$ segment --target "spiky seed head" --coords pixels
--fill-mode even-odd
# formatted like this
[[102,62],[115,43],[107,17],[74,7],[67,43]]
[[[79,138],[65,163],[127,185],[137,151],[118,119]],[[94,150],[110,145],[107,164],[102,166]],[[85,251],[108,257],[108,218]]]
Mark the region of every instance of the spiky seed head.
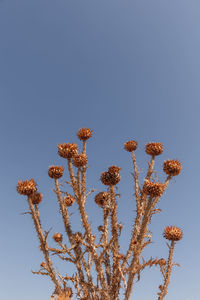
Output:
[[30,195],[30,197],[32,204],[37,205],[41,203],[43,196],[41,193],[34,193]]
[[88,128],[82,128],[78,131],[77,135],[79,139],[84,141],[88,139],[92,136],[93,132],[93,130],[91,130]]
[[71,205],[75,202],[75,198],[71,195],[69,193],[65,198],[64,196],[63,202],[64,200],[64,204],[68,207],[73,206]]
[[43,268],[46,267],[46,263],[44,262],[43,262],[39,265]]
[[54,179],[58,179],[63,176],[64,170],[65,169],[61,166],[50,166],[48,172],[49,177],[53,178]]
[[74,155],[73,160],[73,165],[78,168],[86,165],[87,163],[87,155],[82,153],[80,154],[78,154]]
[[107,171],[109,172],[104,172],[102,173],[100,178],[103,184],[106,185],[113,186],[111,185],[116,185],[118,182],[119,184],[119,182],[121,178],[120,174],[117,172],[111,172]]
[[163,237],[171,241],[178,241],[183,238],[182,237],[183,234],[180,228],[173,226],[167,226],[164,230],[163,236],[165,236]]
[[165,185],[163,183],[159,182],[150,182],[149,180],[145,180],[144,183],[143,187],[143,191],[144,193],[153,197],[157,197],[162,195],[164,191],[165,187]]
[[19,180],[16,188],[18,193],[22,195],[26,195],[28,196],[36,192],[37,191],[36,184],[34,180],[35,179],[29,179],[31,180],[20,181]]
[[62,242],[62,234],[58,233],[56,233],[53,235],[53,239],[57,242]]
[[155,156],[162,154],[163,150],[164,150],[163,147],[162,143],[155,143],[149,142],[151,143],[147,143],[146,146],[146,152],[148,155]]
[[115,173],[116,172],[117,173],[122,169],[119,167],[114,165],[108,168],[108,172]]
[[65,143],[61,144],[58,144],[58,153],[61,157],[69,159],[73,157],[78,152],[78,148],[77,144],[73,143]]
[[80,243],[82,241],[83,237],[81,232],[77,232],[72,235],[73,237],[74,243]]
[[176,176],[177,175],[181,172],[182,168],[181,162],[178,160],[168,160],[164,161],[163,167],[163,171],[168,175],[172,176]]
[[138,142],[133,140],[131,140],[125,143],[124,144],[124,149],[129,152],[132,152],[136,150],[137,148]]
[[108,205],[109,197],[109,193],[107,192],[101,192],[99,193],[95,196],[95,200],[96,204],[103,208],[107,203]]

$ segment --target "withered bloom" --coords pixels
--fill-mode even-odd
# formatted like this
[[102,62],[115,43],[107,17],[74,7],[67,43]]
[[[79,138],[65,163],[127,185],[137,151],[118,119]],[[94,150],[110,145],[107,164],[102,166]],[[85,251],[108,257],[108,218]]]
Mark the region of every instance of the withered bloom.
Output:
[[80,243],[82,241],[83,237],[81,232],[77,232],[73,234],[73,237],[74,243]]
[[77,144],[73,143],[65,143],[61,144],[58,144],[58,153],[61,157],[69,159],[73,157],[78,152],[78,148]]
[[109,197],[109,193],[107,192],[101,192],[99,193],[95,196],[95,200],[96,204],[100,206],[100,207],[104,207],[107,203],[108,205]]
[[18,193],[22,195],[26,195],[28,196],[37,191],[36,184],[34,180],[35,179],[30,179],[32,180],[18,181],[17,188],[16,188]]
[[41,203],[43,196],[41,193],[34,193],[30,195],[30,197],[32,204],[36,205]]
[[78,168],[86,165],[87,163],[87,155],[82,153],[80,154],[78,154],[74,155],[73,160],[73,165]]
[[78,131],[77,135],[79,139],[84,141],[88,139],[92,136],[93,132],[93,130],[91,130],[88,128],[82,128]]
[[163,236],[165,236],[163,237],[171,241],[178,241],[183,238],[182,237],[183,234],[180,228],[173,226],[167,226],[164,230]]
[[162,143],[155,143],[149,142],[151,143],[146,144],[146,152],[148,155],[155,156],[162,154],[163,150],[164,150],[163,147]]
[[50,166],[48,172],[49,177],[53,178],[54,179],[58,179],[63,176],[64,170],[65,169],[61,166]]
[[145,180],[143,187],[143,191],[144,193],[153,197],[156,197],[161,196],[164,191],[165,187],[165,185],[163,183],[159,182],[150,182],[149,180]]
[[132,152],[136,150],[137,148],[137,143],[138,145],[137,141],[131,140],[125,143],[124,144],[124,149],[129,152]]
[[166,265],[166,260],[163,258],[162,257],[159,261],[159,265],[162,266]]
[[174,176],[178,175],[181,171],[182,170],[182,166],[179,160],[165,160],[163,166],[163,170],[167,175]]
[[64,196],[63,202],[64,200],[64,204],[68,207],[73,206],[71,205],[75,202],[75,198],[72,196],[68,194],[65,198]]
[[56,233],[53,235],[53,239],[57,242],[62,242],[62,235],[60,233]]
[[119,167],[114,165],[108,168],[108,172],[114,173],[117,172],[117,173],[122,169]]
[[100,178],[103,184],[106,185],[110,185],[108,186],[115,185],[118,183],[119,183],[119,182],[121,178],[120,174],[117,172],[104,172],[102,173]]

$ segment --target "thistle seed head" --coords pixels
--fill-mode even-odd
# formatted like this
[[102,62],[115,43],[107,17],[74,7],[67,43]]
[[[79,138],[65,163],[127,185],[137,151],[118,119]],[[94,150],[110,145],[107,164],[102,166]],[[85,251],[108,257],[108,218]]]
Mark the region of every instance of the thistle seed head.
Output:
[[61,166],[50,166],[48,172],[49,177],[54,179],[58,179],[63,176],[64,170],[65,169]]
[[163,183],[159,182],[150,182],[149,180],[145,180],[143,187],[143,192],[146,194],[151,196],[152,197],[156,197],[161,196],[164,191],[165,187],[165,186]]
[[182,166],[179,160],[165,160],[163,166],[163,170],[167,175],[174,176],[178,175],[181,171],[182,170]]
[[64,196],[63,202],[64,200],[64,204],[68,207],[73,206],[71,205],[75,202],[75,198],[69,194],[65,197]]
[[137,143],[138,145],[137,141],[131,140],[125,143],[124,144],[124,149],[129,152],[132,152],[136,150],[137,148]]
[[77,144],[73,143],[66,143],[62,144],[58,144],[58,153],[61,157],[69,159],[73,157],[78,152],[78,148]]
[[78,131],[77,135],[79,139],[84,141],[88,139],[92,136],[93,132],[93,130],[91,130],[88,128],[82,128]]
[[62,235],[60,233],[56,233],[53,235],[53,239],[57,242],[62,242]]
[[162,154],[163,150],[164,150],[163,147],[162,143],[155,143],[149,142],[151,143],[146,144],[146,152],[148,155],[155,156]]
[[82,153],[80,154],[78,154],[74,155],[73,160],[73,165],[78,168],[79,168],[86,165],[87,163],[87,155]]
[[36,184],[34,180],[35,179],[29,179],[31,180],[20,181],[19,180],[16,188],[18,193],[22,195],[26,195],[28,196],[36,192],[37,191]]
[[30,197],[32,204],[37,205],[41,203],[43,196],[41,193],[34,193],[30,195]]
[[95,196],[95,200],[96,204],[100,206],[101,207],[103,207],[108,203],[109,199],[109,193],[105,192],[101,192],[99,193]]
[[111,172],[107,171],[109,172],[104,172],[102,173],[100,178],[103,184],[106,185],[113,186],[111,185],[116,185],[118,182],[119,184],[119,182],[121,178],[120,174],[117,172]]
[[118,173],[121,169],[120,167],[114,165],[108,168],[108,172],[114,173]]
[[178,241],[183,238],[182,237],[183,234],[180,228],[173,226],[167,226],[164,230],[163,236],[165,236],[163,237],[171,241]]

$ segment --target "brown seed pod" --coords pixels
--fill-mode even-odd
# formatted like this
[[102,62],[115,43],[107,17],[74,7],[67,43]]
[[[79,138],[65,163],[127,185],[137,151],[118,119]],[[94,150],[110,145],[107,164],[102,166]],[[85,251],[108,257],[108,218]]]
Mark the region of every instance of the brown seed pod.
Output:
[[101,192],[99,193],[95,196],[95,200],[96,204],[100,206],[100,207],[104,207],[107,203],[108,205],[109,197],[109,193],[105,192]]
[[61,157],[69,159],[73,157],[78,152],[78,148],[77,144],[73,143],[65,143],[61,144],[58,144],[58,153]]
[[62,242],[62,235],[60,233],[56,233],[53,235],[53,239],[57,242]]
[[137,148],[138,142],[133,140],[131,140],[125,143],[124,144],[124,149],[129,152],[132,152],[136,150]]
[[18,193],[22,195],[26,195],[28,196],[37,191],[36,184],[34,180],[35,179],[29,179],[31,180],[20,181],[19,180],[16,188]]
[[164,230],[163,236],[165,236],[163,237],[171,241],[178,241],[183,238],[182,237],[183,234],[180,228],[173,226],[167,226]]
[[163,150],[164,150],[163,147],[162,143],[155,143],[149,142],[151,143],[146,144],[146,152],[148,155],[155,156],[162,154]]
[[44,262],[43,262],[39,265],[43,268],[46,267],[46,263]]
[[167,175],[174,176],[178,175],[181,171],[182,170],[182,166],[179,160],[165,160],[163,166],[163,170]]
[[73,206],[71,205],[75,202],[75,198],[69,194],[65,197],[64,197],[63,201],[66,206],[68,207]]
[[30,197],[32,204],[37,205],[41,203],[43,196],[41,193],[34,193],[30,195]]
[[118,182],[119,184],[119,182],[121,178],[120,174],[117,172],[104,172],[102,173],[100,178],[103,184],[106,185],[113,186],[111,185],[116,185]]
[[144,193],[153,197],[156,197],[161,196],[164,191],[165,187],[165,185],[163,183],[159,182],[150,182],[149,180],[145,180],[143,187],[143,191]]
[[64,170],[65,169],[61,166],[50,166],[48,172],[49,177],[53,178],[54,179],[58,179],[63,176]]
[[91,130],[88,128],[82,128],[78,131],[77,135],[79,139],[84,141],[88,139],[92,136],[93,132],[93,130]]
[[79,168],[86,165],[87,163],[87,155],[82,153],[80,154],[78,154],[74,155],[73,160],[73,165],[78,168]]
[[119,167],[114,165],[108,168],[108,172],[115,173],[116,172],[117,173],[122,169]]
[[166,265],[166,260],[163,258],[162,257],[159,261],[159,265],[162,266]]
[[100,225],[99,227],[98,225],[98,230],[102,232],[104,232],[104,226]]

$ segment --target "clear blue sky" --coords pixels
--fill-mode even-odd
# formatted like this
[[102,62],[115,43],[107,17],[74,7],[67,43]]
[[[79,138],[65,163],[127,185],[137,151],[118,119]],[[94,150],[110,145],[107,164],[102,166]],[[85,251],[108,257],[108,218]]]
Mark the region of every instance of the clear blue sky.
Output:
[[[40,209],[43,230],[53,227],[48,240],[50,246],[56,246],[51,237],[54,232],[65,233],[53,191],[53,183],[47,175],[48,167],[53,164],[65,166],[65,162],[57,154],[57,143],[79,142],[75,134],[79,128],[85,126],[94,130],[94,136],[88,142],[89,167],[87,181],[87,188],[105,189],[99,180],[100,174],[114,163],[122,168],[122,179],[119,185],[119,218],[127,231],[121,236],[122,248],[126,249],[131,225],[135,216],[131,173],[132,169],[130,156],[123,148],[123,143],[130,139],[137,139],[139,146],[136,154],[139,165],[142,169],[141,182],[146,169],[148,157],[145,153],[145,144],[150,141],[163,143],[166,151],[157,159],[156,166],[160,179],[164,180],[162,164],[165,159],[179,159],[183,165],[182,173],[172,181],[158,206],[163,212],[153,217],[150,229],[153,233],[153,244],[147,248],[144,257],[167,257],[168,249],[162,234],[164,227],[170,225],[180,226],[184,233],[183,240],[176,244],[174,260],[181,264],[182,268],[174,267],[166,300],[200,300],[199,280],[200,274],[199,252],[200,248],[199,233],[199,177],[200,83],[200,2],[196,0],[125,0],[56,0],[0,0],[0,78],[1,178],[1,208],[0,212],[1,244],[0,266],[1,298],[5,300],[48,300],[55,287],[47,277],[32,274],[31,270],[37,271],[43,258],[30,215],[19,215],[29,209],[25,197],[16,194],[16,185],[18,180],[34,178],[44,196]],[[135,300],[157,300],[157,286],[163,282],[158,267],[143,271],[140,283],[135,284]],[[87,210],[93,225],[98,226],[101,221],[100,209],[95,205],[92,196],[87,202]],[[72,221],[78,231],[79,215],[76,205],[72,208]],[[70,268],[56,260],[56,265],[63,274]]]

